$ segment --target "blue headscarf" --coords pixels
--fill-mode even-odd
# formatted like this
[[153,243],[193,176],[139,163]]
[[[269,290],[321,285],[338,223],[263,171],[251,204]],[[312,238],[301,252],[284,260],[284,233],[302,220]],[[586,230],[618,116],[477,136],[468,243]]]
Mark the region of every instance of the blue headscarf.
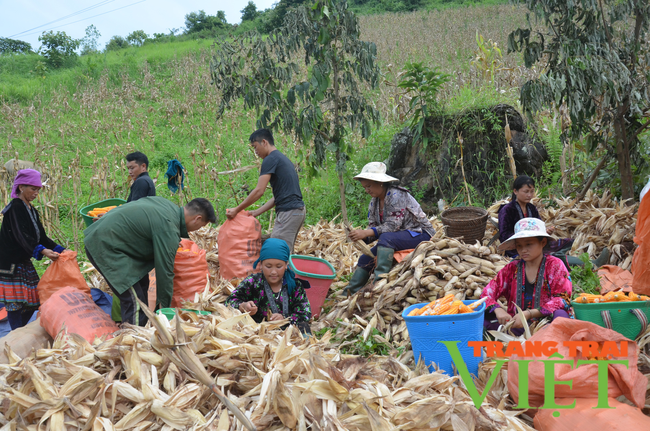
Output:
[[[270,238],[265,240],[261,249],[259,258],[254,262],[253,267],[257,268],[258,263],[268,259],[277,259],[288,263],[290,255],[290,250],[285,240],[275,238]],[[288,265],[283,278],[283,282],[287,284],[289,295],[293,294],[296,286],[295,278],[295,274]]]

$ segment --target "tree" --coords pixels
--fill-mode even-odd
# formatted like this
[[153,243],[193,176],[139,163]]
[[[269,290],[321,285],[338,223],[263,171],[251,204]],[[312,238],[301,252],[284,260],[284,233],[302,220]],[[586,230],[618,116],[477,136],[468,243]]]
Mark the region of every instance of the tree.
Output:
[[203,9],[198,12],[192,12],[186,15],[185,18],[186,34],[196,33],[205,30],[212,30],[224,28],[227,28],[228,26],[224,11],[218,11],[216,16],[207,15]]
[[129,42],[133,45],[137,46],[141,46],[143,45],[145,41],[149,39],[149,35],[147,34],[142,30],[136,30],[129,34],[126,39]]
[[650,124],[646,117],[650,110],[649,76],[646,71],[650,60],[648,38],[649,2],[642,0],[609,0],[587,1],[547,0],[527,0],[526,5],[538,22],[542,22],[547,30],[543,33],[533,31],[535,23],[528,19],[528,27],[518,29],[510,34],[508,40],[509,51],[523,51],[526,67],[544,61],[544,73],[538,78],[528,82],[521,88],[521,100],[525,110],[532,113],[553,105],[559,107],[566,103],[571,121],[564,131],[567,137],[586,135],[592,151],[600,144],[609,145],[615,151],[620,175],[622,199],[630,199],[634,197],[631,155],[638,154],[638,137]]
[[46,59],[49,65],[54,68],[60,67],[68,60],[77,57],[75,50],[80,46],[80,40],[74,39],[69,36],[64,32],[58,31],[55,34],[53,31],[43,32],[38,39],[42,44],[39,51]]
[[259,13],[256,6],[254,2],[249,0],[248,4],[241,10],[242,15],[241,18],[242,22],[247,21],[252,21],[256,19],[259,15]]
[[28,53],[32,52],[31,44],[23,41],[6,38],[0,38],[0,54],[19,53]]
[[286,15],[291,9],[296,8],[307,3],[307,0],[280,0],[275,6],[272,10],[268,28],[266,30],[270,32],[271,31],[282,26]]
[[91,24],[91,25],[86,28],[85,32],[86,36],[81,40],[81,55],[93,54],[98,52],[98,40],[101,35],[95,26]]
[[344,176],[346,163],[354,149],[345,139],[351,131],[359,130],[364,138],[370,136],[371,124],[379,125],[379,113],[367,99],[361,86],[367,84],[371,88],[377,87],[380,74],[376,61],[376,47],[374,43],[360,41],[358,19],[348,8],[346,0],[317,0],[312,7],[300,7],[286,14],[284,25],[266,37],[254,32],[229,40],[219,41],[211,64],[211,73],[214,83],[222,93],[218,116],[242,98],[246,109],[255,109],[258,115],[257,126],[283,130],[295,137],[302,146],[299,154],[305,158],[312,176],[326,164],[328,151],[334,154],[339,181],[343,218],[347,222]]
[[105,50],[108,51],[114,51],[129,47],[131,45],[130,44],[126,39],[121,36],[115,35],[109,41],[106,45]]

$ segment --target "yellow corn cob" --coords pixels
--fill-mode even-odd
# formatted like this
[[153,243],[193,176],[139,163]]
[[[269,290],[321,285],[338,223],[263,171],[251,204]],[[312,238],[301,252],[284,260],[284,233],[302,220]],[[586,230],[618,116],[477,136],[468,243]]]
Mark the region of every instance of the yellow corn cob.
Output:
[[439,313],[441,315],[445,315],[458,314],[460,306],[463,304],[462,301],[457,300],[450,304],[448,309],[443,312]]

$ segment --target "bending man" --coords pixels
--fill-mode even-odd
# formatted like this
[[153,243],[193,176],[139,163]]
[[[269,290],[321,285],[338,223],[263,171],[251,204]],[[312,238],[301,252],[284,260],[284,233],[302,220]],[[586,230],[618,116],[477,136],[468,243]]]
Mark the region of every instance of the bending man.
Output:
[[147,197],[112,210],[84,231],[86,252],[88,259],[106,280],[111,289],[121,302],[121,310],[122,322],[142,326],[148,321],[135,298],[147,303],[148,293],[138,282],[155,267],[157,287],[157,304],[162,308],[170,307],[173,293],[174,263],[176,254],[181,238],[189,238],[188,233],[199,229],[207,224],[217,222],[213,206],[207,199],[201,198],[194,199],[182,208],[161,197]]

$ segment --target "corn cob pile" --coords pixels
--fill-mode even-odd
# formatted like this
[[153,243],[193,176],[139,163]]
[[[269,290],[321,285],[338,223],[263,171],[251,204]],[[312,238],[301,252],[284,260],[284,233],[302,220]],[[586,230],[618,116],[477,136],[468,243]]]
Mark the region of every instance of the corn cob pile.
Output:
[[[571,198],[555,198],[553,208],[547,206],[538,198],[533,199],[533,204],[538,208],[540,216],[548,226],[554,226],[555,230],[552,235],[556,238],[575,238],[571,255],[578,256],[583,253],[588,253],[591,259],[595,259],[605,247],[609,247],[611,252],[609,264],[619,266],[624,269],[630,270],[633,252],[633,239],[635,232],[638,205],[627,206],[623,203],[613,200],[608,190],[600,197],[590,190],[583,200],[575,205]],[[498,210],[501,205],[508,202],[504,200],[496,203],[488,209],[490,216],[498,218]],[[488,235],[492,235],[497,231],[488,223]]]
[[[507,259],[496,253],[496,248],[477,245],[468,245],[458,240],[443,238],[443,230],[438,230],[431,241],[422,242],[414,251],[392,269],[385,278],[367,286],[351,297],[344,299],[340,296],[330,302],[331,310],[320,318],[315,328],[336,327],[335,338],[343,342],[349,342],[362,334],[365,342],[375,328],[381,333],[379,341],[398,347],[408,347],[409,341],[405,323],[401,316],[402,311],[413,304],[430,302],[449,294],[456,300],[480,298],[482,290],[503,266],[509,263]],[[400,360],[408,361],[407,356],[401,356]]]
[[[129,327],[118,331],[114,339],[90,344],[74,334],[60,333],[50,349],[41,349],[26,358],[19,358],[9,350],[10,365],[0,365],[0,428],[8,430],[36,429],[49,430],[244,430],[241,420],[252,422],[247,429],[269,430],[306,429],[335,430],[444,429],[511,430],[529,431],[534,430],[517,417],[521,412],[499,410],[512,407],[507,401],[508,394],[504,376],[500,374],[479,411],[475,408],[467,392],[455,377],[430,372],[422,366],[412,370],[390,357],[365,358],[353,356],[344,357],[328,344],[329,334],[320,339],[303,339],[295,328],[282,332],[276,329],[285,321],[257,325],[249,316],[216,304],[219,313],[207,317],[183,312],[167,329],[162,321],[154,328]],[[480,369],[476,384],[482,393],[490,371],[490,363]]]
[[628,293],[617,291],[611,291],[603,295],[598,295],[583,293],[574,299],[573,302],[584,304],[593,303],[618,302],[645,301],[650,301],[650,297],[643,295],[639,295],[633,292]]
[[413,309],[407,316],[427,316],[442,315],[461,314],[474,312],[487,298],[485,297],[466,305],[461,300],[455,300],[453,294],[449,294],[444,297],[431,302],[423,307]]

